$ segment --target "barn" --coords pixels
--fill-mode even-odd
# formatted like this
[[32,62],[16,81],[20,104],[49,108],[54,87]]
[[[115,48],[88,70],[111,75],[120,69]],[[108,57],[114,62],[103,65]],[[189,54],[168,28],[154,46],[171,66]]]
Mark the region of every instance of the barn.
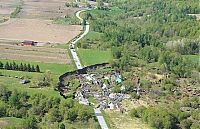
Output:
[[34,46],[38,43],[37,42],[26,40],[22,42],[21,45],[24,46]]

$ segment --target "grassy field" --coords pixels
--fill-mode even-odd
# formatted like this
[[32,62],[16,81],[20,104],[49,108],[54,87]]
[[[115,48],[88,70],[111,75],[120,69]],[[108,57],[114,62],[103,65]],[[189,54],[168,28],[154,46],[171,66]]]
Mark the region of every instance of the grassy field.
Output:
[[0,118],[0,128],[13,128],[13,127],[17,128],[21,128],[21,127],[23,123],[24,119],[17,118],[11,117],[7,117],[3,118]]
[[109,123],[111,127],[109,128],[113,129],[117,128],[118,129],[153,129],[147,125],[143,123],[138,119],[132,119],[129,115],[125,114],[122,114],[118,111],[114,111],[106,110],[105,113],[108,118],[109,118],[109,122],[111,123]]
[[111,7],[109,11],[103,10],[101,10],[95,9],[91,11],[87,11],[93,14],[95,18],[96,13],[97,14],[104,15],[105,13],[109,15],[119,14],[123,12],[123,10],[117,7]]
[[[8,70],[0,69],[0,74],[5,76],[12,77],[16,77],[14,76],[21,77],[25,77],[31,79],[37,78],[37,77],[42,75],[42,73],[32,72],[28,72],[18,71]],[[55,77],[57,77],[56,74]]]
[[87,66],[96,64],[109,62],[112,58],[111,52],[110,50],[104,51],[97,50],[93,49],[86,49],[78,48],[78,50],[77,51],[81,61],[84,66]]
[[100,39],[103,34],[98,32],[92,31],[91,31],[83,38],[86,39],[92,40],[96,40]]
[[8,77],[0,76],[0,86],[4,86],[8,88],[8,90],[12,91],[16,89],[16,90],[26,92],[30,95],[32,95],[40,93],[46,96],[53,97],[57,97],[62,98],[64,97],[60,96],[59,92],[54,90],[52,89],[54,88],[30,88],[28,87],[32,84],[20,84],[20,80],[12,77]]
[[65,43],[63,44],[55,44],[45,45],[44,47],[52,48],[56,48],[67,49],[69,48],[69,44]]
[[[41,72],[50,71],[54,74],[56,75],[60,75],[66,73],[67,71],[71,71],[74,70],[74,66],[73,65],[61,64],[45,63],[37,62],[21,61],[16,60],[16,61],[13,62],[16,62],[18,64],[22,63],[26,63],[26,64],[30,63],[32,65],[39,65]],[[7,62],[12,62],[14,61],[12,60],[3,60],[1,59],[0,61],[4,63],[5,64]]]

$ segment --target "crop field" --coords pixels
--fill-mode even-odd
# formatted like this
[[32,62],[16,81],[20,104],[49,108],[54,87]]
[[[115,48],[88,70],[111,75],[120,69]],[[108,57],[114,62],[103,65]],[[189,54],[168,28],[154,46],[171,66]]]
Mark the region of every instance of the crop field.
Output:
[[0,39],[17,40],[31,40],[39,42],[61,43],[65,43],[69,41],[79,34],[81,29],[81,26],[77,25],[64,25],[66,26],[61,25],[53,24],[53,19],[58,18],[56,17],[61,17],[73,15],[77,10],[77,9],[65,7],[65,2],[67,1],[61,0],[36,0],[38,1],[32,0],[23,0],[23,2],[20,2],[20,0],[4,0],[0,1],[0,15],[4,16],[5,15],[9,16],[16,8],[18,6],[22,7],[19,13],[16,18],[12,18],[10,19],[6,22],[2,24],[0,24]]
[[0,43],[0,50],[1,48],[0,55],[0,59],[20,60],[35,61],[46,63],[50,63],[65,64],[69,64],[70,62],[70,60],[65,49],[53,48],[34,47],[27,47],[14,45],[4,44]]
[[2,16],[3,18],[3,16],[7,17],[8,16],[15,10],[16,6],[20,4],[20,0],[0,0],[0,16]]
[[67,16],[74,15],[74,13],[78,10],[74,8],[66,8],[65,6],[66,0],[23,0],[24,2],[22,6],[23,8],[22,12],[20,13],[20,17],[23,18],[40,19],[54,19],[52,18]]
[[[55,18],[69,16],[73,15],[79,9],[67,7],[65,6],[66,0],[22,0],[24,1],[18,0],[0,0],[0,21],[6,17],[9,19],[4,22],[0,24],[0,59],[9,60],[15,60],[22,61],[20,60],[31,62],[49,63],[56,64],[66,64],[71,65],[70,58],[65,48],[61,48],[45,47],[45,45],[52,46],[56,46],[56,44],[61,44],[61,46],[65,44],[71,40],[75,37],[81,32],[82,26],[78,25],[64,25],[54,24],[53,22]],[[34,41],[40,43],[43,47],[33,47],[21,46],[19,45],[23,40],[27,40]],[[14,17],[15,18],[11,17],[12,13],[16,11],[16,13]],[[19,7],[20,9],[18,13],[16,10]]]
[[51,20],[47,20],[31,19],[12,19],[8,21],[7,20],[8,24],[5,24],[5,22],[2,26],[0,23],[0,39],[15,40],[23,41],[24,40],[31,40],[39,42],[50,43],[65,43],[69,41],[79,34],[81,29],[81,26],[77,25],[69,25],[65,26],[61,25],[53,24]]

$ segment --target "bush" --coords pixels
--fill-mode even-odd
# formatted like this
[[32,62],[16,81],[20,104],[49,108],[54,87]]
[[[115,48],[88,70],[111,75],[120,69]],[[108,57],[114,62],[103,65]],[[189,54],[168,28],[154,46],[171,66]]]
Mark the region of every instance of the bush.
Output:
[[132,109],[129,113],[131,117],[139,117],[137,110],[135,109],[136,108]]
[[121,87],[119,85],[115,85],[112,89],[112,92],[116,93],[120,93],[121,91]]
[[12,12],[10,17],[12,18],[16,18],[17,16],[20,12],[22,8],[20,7],[22,6],[17,6],[19,7],[15,7],[17,8],[13,11],[15,12]]
[[182,120],[180,123],[180,127],[183,129],[190,129],[191,125],[192,125],[192,121],[188,119],[184,119],[186,120]]
[[135,99],[139,99],[140,97],[136,92],[132,92],[131,94],[131,98]]

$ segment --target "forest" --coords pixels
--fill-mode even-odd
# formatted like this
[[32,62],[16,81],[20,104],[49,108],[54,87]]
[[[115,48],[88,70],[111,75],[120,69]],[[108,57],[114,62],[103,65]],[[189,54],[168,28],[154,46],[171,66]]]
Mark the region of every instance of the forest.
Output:
[[[199,88],[200,80],[199,76],[200,68],[199,62],[200,54],[199,56],[200,41],[199,37],[200,33],[200,23],[195,14],[200,14],[199,1],[197,0],[192,0],[188,1],[182,0],[119,0],[108,0],[111,6],[108,7],[104,6],[103,1],[99,0],[98,9],[93,11],[89,11],[84,15],[86,20],[89,20],[93,32],[98,33],[101,38],[95,39],[87,39],[82,41],[79,47],[89,46],[90,49],[97,48],[101,50],[107,50],[111,49],[113,58],[110,62],[112,68],[122,73],[124,77],[124,84],[127,88],[126,92],[130,94],[137,99],[148,97],[152,100],[155,100],[157,104],[154,104],[148,107],[137,108],[130,111],[131,116],[139,118],[144,122],[149,124],[151,126],[160,129],[195,129],[200,128],[199,117],[199,102],[198,95],[183,92],[186,89],[191,90]],[[134,88],[137,87],[133,80],[139,77],[141,80],[141,87],[147,95],[138,97],[134,91]],[[165,76],[157,82],[153,82],[157,74]],[[151,76],[152,80],[146,78],[150,72],[155,74]],[[115,92],[120,92],[120,86],[116,86]],[[193,56],[198,57],[195,59],[189,57]]]
[[96,121],[93,113],[93,109],[91,107],[82,105],[75,101],[75,100],[68,98],[70,99],[65,100],[58,98],[45,96],[41,94],[36,94],[31,96],[25,92],[23,92],[16,90],[10,91],[5,87],[0,87],[0,117],[12,117],[21,118],[24,120],[22,125],[19,127],[13,126],[13,128],[35,129],[40,128],[62,128],[60,129],[69,128],[74,128],[76,123],[77,125],[81,123],[81,125],[86,124],[88,128],[89,127],[94,128],[98,128],[98,124],[94,122]]
[[[96,41],[83,42],[84,46],[95,46],[93,44],[99,48],[104,50],[111,48],[114,60],[111,61],[111,64],[116,68],[120,70],[129,70],[133,66],[138,65],[142,65],[150,63],[158,62],[165,67],[166,70],[171,72],[181,77],[185,76],[189,76],[189,72],[193,69],[197,69],[198,65],[196,62],[192,62],[184,56],[182,55],[198,55],[199,51],[199,46],[200,24],[196,17],[187,14],[191,14],[200,13],[200,9],[198,7],[198,0],[189,1],[173,1],[169,0],[159,1],[152,0],[148,1],[144,0],[139,1],[135,0],[131,1],[122,1],[110,0],[113,6],[106,9],[99,8],[98,11],[89,12],[85,14],[85,19],[91,20],[90,21],[93,31],[97,32],[102,35],[101,38]],[[179,67],[186,67],[190,69],[183,68],[178,70],[179,65],[183,65]],[[184,69],[186,71],[181,71]]]

